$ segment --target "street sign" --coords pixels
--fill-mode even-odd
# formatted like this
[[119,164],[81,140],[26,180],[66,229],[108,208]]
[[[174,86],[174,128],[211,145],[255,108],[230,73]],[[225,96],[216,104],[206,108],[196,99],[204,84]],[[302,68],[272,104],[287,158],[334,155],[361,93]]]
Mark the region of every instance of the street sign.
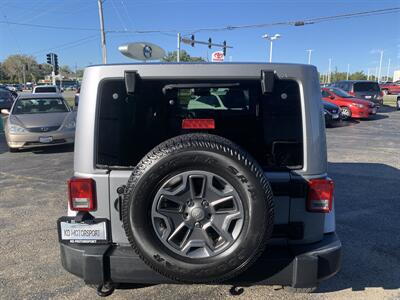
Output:
[[118,49],[122,54],[130,58],[137,60],[145,61],[150,60],[158,60],[166,56],[165,50],[157,45],[151,43],[145,42],[137,42],[135,43],[131,43],[119,46]]
[[224,54],[223,51],[216,51],[212,53],[212,62],[223,62],[225,57],[224,58]]

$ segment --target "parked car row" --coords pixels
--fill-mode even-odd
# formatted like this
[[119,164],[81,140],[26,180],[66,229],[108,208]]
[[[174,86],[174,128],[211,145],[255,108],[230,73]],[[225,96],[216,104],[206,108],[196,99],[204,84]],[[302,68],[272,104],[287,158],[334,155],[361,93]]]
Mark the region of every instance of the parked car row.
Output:
[[[328,84],[321,84],[321,94],[324,104],[324,112],[326,124],[329,125],[341,120],[347,120],[351,118],[362,119],[366,119],[375,114],[383,104],[383,98],[384,94],[391,94],[400,92],[400,83],[387,83],[379,85],[377,82],[364,80],[344,80]],[[334,113],[334,118],[332,118],[331,110],[337,110],[338,108],[340,112],[338,119]],[[396,105],[398,110],[400,110],[400,101],[398,98]],[[336,105],[336,109],[332,106],[328,106],[327,103],[334,105]]]

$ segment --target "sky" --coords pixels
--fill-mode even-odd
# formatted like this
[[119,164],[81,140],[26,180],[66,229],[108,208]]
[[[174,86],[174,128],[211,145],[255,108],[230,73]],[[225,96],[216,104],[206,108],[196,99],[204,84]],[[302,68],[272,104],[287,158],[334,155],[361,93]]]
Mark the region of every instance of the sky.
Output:
[[[297,1],[287,0],[278,1],[226,0],[103,0],[105,29],[112,32],[106,34],[108,63],[136,62],[120,54],[117,46],[131,42],[150,42],[159,45],[167,51],[176,50],[177,44],[176,34],[179,32],[188,37],[198,28],[271,23],[300,20],[387,8],[400,7],[400,0]],[[307,49],[312,49],[311,63],[317,66],[320,72],[327,72],[330,58],[333,70],[346,71],[349,63],[350,72],[361,71],[374,73],[380,62],[380,50],[384,50],[382,64],[382,74],[386,75],[389,57],[391,61],[390,77],[394,70],[400,70],[400,12],[393,14],[380,15],[317,23],[304,26],[291,26],[285,25],[246,29],[218,31],[202,31],[194,33],[196,40],[207,41],[210,36],[214,42],[221,43],[225,40],[234,49],[228,49],[226,59],[235,62],[264,62],[268,60],[269,52],[269,43],[260,36],[266,33],[272,35],[279,33],[282,37],[273,44],[273,62],[307,63],[308,57]],[[58,53],[59,64],[81,68],[91,64],[101,64],[101,51],[97,0],[0,0],[0,62],[13,54],[24,54],[33,55],[39,63],[44,63],[48,52]],[[204,45],[192,46],[183,44],[182,49],[194,56],[208,57],[218,48],[210,49]],[[53,29],[12,24],[16,22],[28,24],[66,27],[74,29]],[[139,34],[125,31],[160,30],[168,32]]]

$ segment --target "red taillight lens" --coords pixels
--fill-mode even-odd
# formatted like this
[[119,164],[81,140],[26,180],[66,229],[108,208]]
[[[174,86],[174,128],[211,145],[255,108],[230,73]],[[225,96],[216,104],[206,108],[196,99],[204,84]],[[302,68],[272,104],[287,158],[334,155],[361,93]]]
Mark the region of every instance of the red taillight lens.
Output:
[[353,96],[355,96],[355,93],[351,91],[350,91],[347,93]]
[[215,129],[215,120],[213,119],[183,119],[182,122],[182,129]]
[[76,211],[91,211],[95,209],[95,181],[90,178],[72,178],[68,181],[69,199],[69,205],[71,210]]
[[331,179],[311,179],[308,184],[309,190],[308,188],[307,206],[307,210],[311,212],[329,213],[332,209],[333,198],[334,184]]
[[381,98],[382,96],[383,98],[384,94],[381,90],[379,94]]

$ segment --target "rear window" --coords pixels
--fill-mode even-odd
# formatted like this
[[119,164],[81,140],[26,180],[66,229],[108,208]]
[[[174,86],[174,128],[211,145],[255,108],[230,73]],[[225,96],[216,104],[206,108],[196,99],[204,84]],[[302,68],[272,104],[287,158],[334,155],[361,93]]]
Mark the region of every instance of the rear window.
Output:
[[374,82],[356,82],[358,83],[354,83],[354,92],[379,92],[380,90],[378,83]]
[[35,89],[35,93],[53,93],[57,92],[56,88],[54,87],[36,87]]
[[[134,96],[126,95],[124,79],[111,79],[102,82],[99,87],[100,107],[98,118],[97,159],[98,167],[114,166],[123,167],[133,167],[152,148],[169,138],[186,133],[205,132],[222,136],[231,140],[250,152],[265,169],[297,169],[303,167],[303,142],[300,97],[298,83],[290,80],[280,80],[275,83],[274,93],[262,95],[260,82],[253,80],[201,82],[195,81],[140,80]],[[215,119],[215,129],[195,131],[182,128],[182,119]]]

